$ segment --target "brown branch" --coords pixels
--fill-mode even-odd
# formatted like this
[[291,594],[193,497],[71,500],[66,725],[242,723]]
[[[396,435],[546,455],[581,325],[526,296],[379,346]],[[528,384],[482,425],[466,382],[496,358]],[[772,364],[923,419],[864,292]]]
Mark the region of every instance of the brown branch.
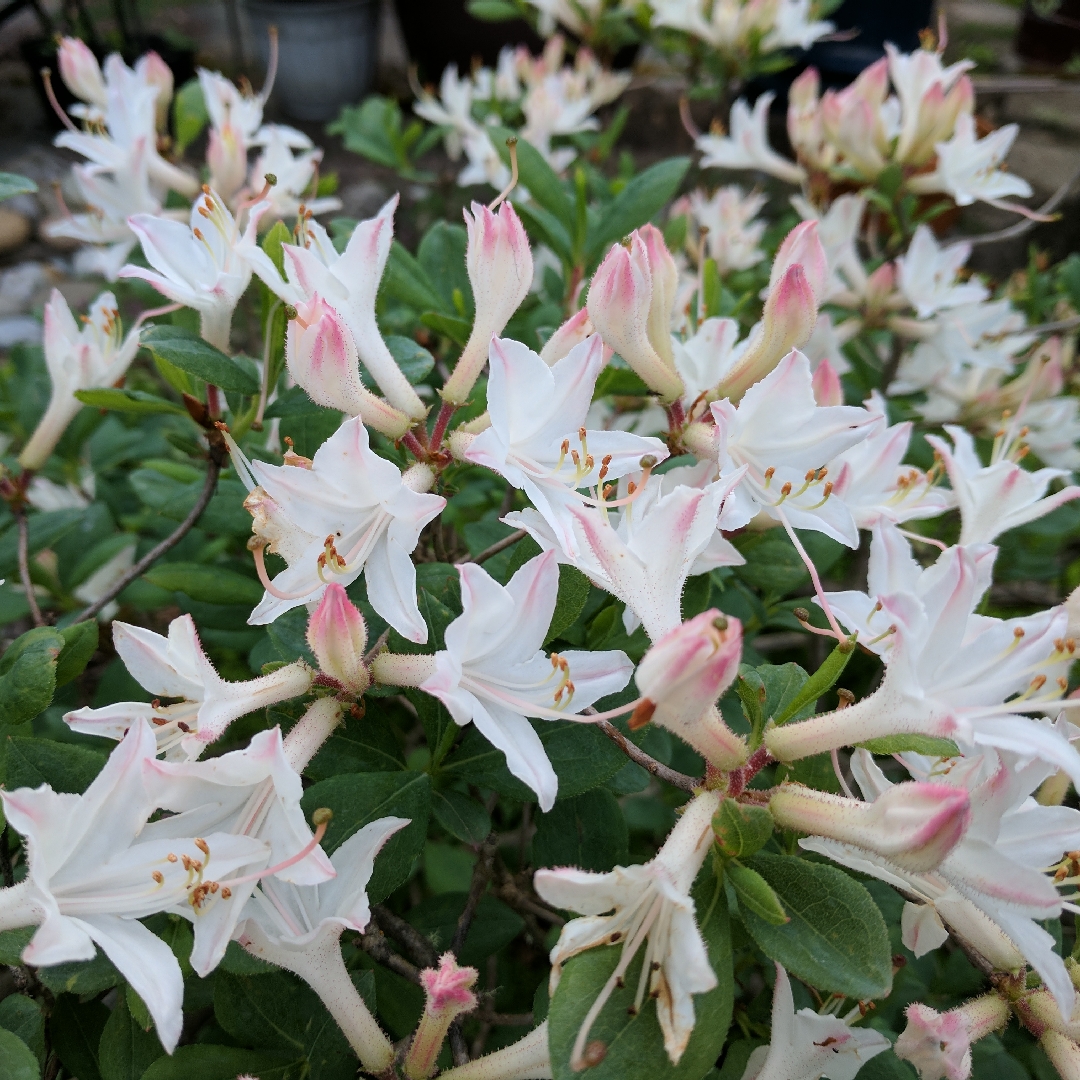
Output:
[[470,888],[464,909],[458,920],[450,947],[455,955],[459,955],[463,947],[480,900],[487,887],[492,875],[496,849],[494,837],[490,837],[480,846],[477,862],[474,867]]
[[1080,316],[1076,316],[1057,321],[1029,326],[1024,328],[1024,333],[1045,333],[1047,334],[1070,330],[1080,327]]
[[381,904],[372,905],[372,914],[380,930],[405,948],[414,962],[423,968],[433,968],[438,966],[438,955],[430,940],[404,919],[397,915]]
[[386,647],[391,629],[387,627],[368,651],[363,658],[364,665],[370,665],[374,658]]
[[[985,235],[963,238],[963,242],[974,245],[999,242],[1023,236],[1041,222],[1031,218],[1026,218],[1011,226]],[[1053,195],[1035,212],[1040,215],[1049,214],[1057,208],[1080,178],[1080,167],[1078,167]]]
[[390,948],[386,938],[380,928],[369,924],[368,931],[354,939],[354,944],[361,948],[378,963],[397,974],[418,985],[420,984],[419,972],[417,968]]
[[18,540],[17,553],[20,578],[27,600],[35,627],[41,627],[46,624],[37,601],[30,575],[28,547],[28,525],[24,508],[21,504],[14,512],[18,529]]
[[157,545],[141,559],[107,591],[105,595],[79,613],[75,621],[84,621],[95,616],[125,588],[140,577],[155,561],[179,543],[195,525],[209,503],[214,493],[221,466],[211,457],[208,462],[206,480],[202,491],[191,511],[175,531]]
[[596,726],[616,744],[630,760],[646,769],[652,775],[684,791],[692,792],[703,784],[703,780],[680,773],[659,762],[636,746],[608,721],[596,721]]
[[478,564],[483,562],[516,543],[528,535],[526,529],[521,529],[512,533],[480,552],[477,556],[464,559],[454,564],[459,566],[474,563]]

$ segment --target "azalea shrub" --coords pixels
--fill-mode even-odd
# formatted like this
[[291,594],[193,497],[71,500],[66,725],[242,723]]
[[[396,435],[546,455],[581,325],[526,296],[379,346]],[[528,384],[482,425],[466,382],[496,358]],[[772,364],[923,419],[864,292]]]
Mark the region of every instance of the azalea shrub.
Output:
[[[540,60],[511,53],[496,73],[453,74],[415,110],[435,127],[404,127],[378,151],[414,185],[436,140],[467,154],[472,200],[462,222],[439,216],[412,246],[395,239],[396,195],[368,220],[318,219],[340,208],[306,135],[262,120],[264,98],[209,71],[179,90],[159,58],[99,61],[77,40],[60,43],[60,75],[81,103],[57,140],[86,160],[73,168],[84,203],[48,228],[81,244],[74,264],[104,284],[85,313],[54,292],[44,309],[42,345],[14,347],[2,366],[0,747],[0,1073],[23,1080],[234,1080],[645,1078],[779,1080],[1080,1076],[1075,886],[1080,878],[1075,658],[1080,625],[1080,450],[1074,355],[1080,308],[1080,256],[1053,265],[1037,252],[1004,283],[969,271],[972,243],[945,235],[957,206],[1031,194],[1000,166],[1014,130],[975,137],[971,85],[928,36],[918,54],[890,53],[846,90],[818,96],[812,70],[795,82],[788,119],[797,161],[768,146],[767,96],[734,106],[731,133],[702,136],[695,158],[667,158],[642,170],[590,121],[598,85],[616,98],[625,84],[582,47],[567,68],[560,38]],[[757,169],[799,187],[793,198],[733,184],[727,169]],[[807,16],[808,5],[713,4],[764,20]],[[4,174],[0,196],[33,188]],[[1049,211],[1005,202],[1032,220]]]

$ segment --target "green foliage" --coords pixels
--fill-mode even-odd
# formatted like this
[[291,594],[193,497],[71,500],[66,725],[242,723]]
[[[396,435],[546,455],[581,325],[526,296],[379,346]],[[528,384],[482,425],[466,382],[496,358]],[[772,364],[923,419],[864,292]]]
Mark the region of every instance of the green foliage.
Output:
[[176,325],[158,324],[143,332],[140,342],[153,353],[155,358],[187,374],[217,386],[222,390],[251,396],[259,394],[259,383],[250,370],[205,341],[192,331]]
[[30,179],[19,175],[0,171],[0,202],[22,194],[32,194],[38,191],[37,185]]
[[0,1027],[0,1075],[7,1080],[39,1080],[40,1068],[37,1058],[27,1045],[16,1035]]

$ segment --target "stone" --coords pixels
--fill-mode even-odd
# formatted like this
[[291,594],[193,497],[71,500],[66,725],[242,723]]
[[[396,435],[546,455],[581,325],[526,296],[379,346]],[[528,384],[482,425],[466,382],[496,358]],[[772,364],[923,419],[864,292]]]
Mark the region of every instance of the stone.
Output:
[[31,222],[20,213],[0,205],[0,254],[6,254],[16,250],[29,240],[32,232]]

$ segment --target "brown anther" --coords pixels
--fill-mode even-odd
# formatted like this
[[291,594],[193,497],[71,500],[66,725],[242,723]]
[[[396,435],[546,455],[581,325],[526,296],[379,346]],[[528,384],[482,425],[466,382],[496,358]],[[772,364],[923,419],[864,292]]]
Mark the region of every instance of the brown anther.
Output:
[[637,484],[633,480],[629,480],[627,484],[627,491],[630,496],[637,490]]
[[611,498],[616,492],[616,488],[612,483],[604,486],[602,494],[605,500]]
[[606,467],[610,465],[613,458],[613,454],[606,454],[602,459],[602,465]]
[[616,978],[615,984],[616,988],[621,990],[625,988],[625,981],[622,976]]
[[153,709],[157,709],[161,708],[160,700],[156,697],[152,700],[151,705]]
[[603,463],[599,471],[598,478],[601,482],[605,479],[608,473],[608,465]]
[[653,455],[646,455],[641,458],[639,463],[641,468],[647,471],[655,468],[658,463],[657,458]]
[[817,470],[816,480],[820,482],[822,480],[827,476],[828,472],[828,468],[824,466]]
[[221,895],[222,899],[228,899],[232,896],[231,890],[227,887],[221,887]]
[[1063,676],[1059,676],[1057,679],[1057,684],[1064,694],[1068,687],[1068,680]]
[[171,863],[175,863],[178,861],[178,857],[173,853],[169,853],[167,856],[167,860]]
[[195,838],[193,842],[198,849],[203,852],[203,853],[208,859],[210,855],[210,850],[208,845],[204,839],[200,838]]
[[569,453],[569,439],[564,439],[562,443],[560,448],[563,455]]
[[201,241],[204,240],[203,234],[197,227],[192,230],[195,238]]
[[160,871],[154,870],[151,875],[154,881],[159,885],[163,884],[164,880],[164,875]]
[[1055,872],[1053,879],[1055,883],[1059,883],[1065,879],[1068,875],[1068,870],[1066,866],[1062,864]]
[[656,703],[648,699],[643,699],[635,708],[630,718],[628,725],[631,731],[638,730],[649,723],[653,716],[657,707]]
[[211,894],[215,894],[219,891],[220,885],[216,882],[212,881],[207,883],[208,889]]
[[837,689],[837,695],[839,700],[838,709],[847,707],[854,704],[855,698],[854,693],[847,689],[842,687]]
[[152,717],[152,725],[160,727],[166,725],[169,721],[165,718],[157,717]]
[[570,452],[571,459],[572,459],[576,467],[580,467],[580,456],[579,452],[575,449]]
[[[1015,639],[1019,640],[1025,636],[1025,630],[1021,627],[1018,626],[1014,628],[1013,634]],[[1062,647],[1055,642],[1055,644],[1059,649]]]
[[211,187],[207,184],[203,184],[201,187],[202,193],[208,197],[211,193]]
[[578,428],[578,435],[579,441],[585,442],[586,438],[586,428],[583,426]]
[[649,995],[651,999],[658,999],[661,992],[659,988],[654,988],[656,989],[651,990]]
[[653,961],[650,966],[650,970],[654,972],[659,970],[661,966],[659,962]]
[[205,218],[209,219],[211,215],[204,205],[197,208],[199,215]]
[[826,498],[830,497],[833,490],[833,481],[827,481],[824,486],[823,491],[823,498],[828,499]]
[[177,726],[182,732],[189,733],[191,729],[189,725],[182,721],[177,721]]
[[586,456],[585,461],[585,465],[586,469],[590,471],[594,468],[595,464],[593,456],[590,454]]
[[815,478],[816,474],[816,470],[812,469],[805,474],[804,479],[805,482],[808,483],[812,482]]
[[781,489],[781,495],[786,497],[786,496],[790,495],[792,488],[791,482],[785,482]]
[[794,616],[799,622],[804,623],[808,622],[810,617],[809,611],[805,608],[801,607],[796,607],[792,612]]
[[770,481],[775,474],[775,467],[768,467],[765,471],[764,478],[767,482]]
[[609,943],[614,944],[618,943],[622,938],[622,933],[618,931],[611,933],[609,939]]

